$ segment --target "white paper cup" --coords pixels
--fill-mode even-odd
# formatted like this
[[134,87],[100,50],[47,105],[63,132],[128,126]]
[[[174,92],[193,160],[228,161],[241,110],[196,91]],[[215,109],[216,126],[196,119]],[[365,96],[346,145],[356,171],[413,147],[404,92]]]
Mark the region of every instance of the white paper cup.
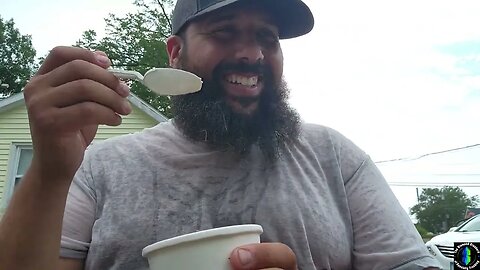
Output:
[[200,270],[231,270],[229,257],[234,248],[244,245],[254,243],[260,243],[260,235],[263,231],[261,225],[251,224],[217,228],[196,232],[175,237],[155,243],[146,247],[142,251],[142,256],[147,258],[151,270],[189,270],[193,269]]

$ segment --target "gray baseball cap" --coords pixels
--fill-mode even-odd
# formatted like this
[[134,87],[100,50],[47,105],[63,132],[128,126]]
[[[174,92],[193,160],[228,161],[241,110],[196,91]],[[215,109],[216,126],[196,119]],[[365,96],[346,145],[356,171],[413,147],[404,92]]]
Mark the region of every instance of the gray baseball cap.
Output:
[[172,19],[172,34],[178,34],[183,28],[186,25],[193,20],[207,14],[231,5],[241,5],[243,4],[252,5],[270,13],[279,30],[279,38],[282,39],[294,38],[306,34],[312,30],[314,23],[314,18],[308,6],[300,0],[177,0]]

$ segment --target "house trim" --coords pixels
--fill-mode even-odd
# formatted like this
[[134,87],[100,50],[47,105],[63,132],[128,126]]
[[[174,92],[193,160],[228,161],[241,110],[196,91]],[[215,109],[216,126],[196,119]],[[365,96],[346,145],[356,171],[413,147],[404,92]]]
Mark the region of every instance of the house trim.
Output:
[[[165,122],[169,120],[169,119],[151,106],[147,103],[131,92],[127,98],[132,104],[148,115],[154,119],[159,122]],[[20,104],[24,102],[24,97],[23,92],[20,92],[0,101],[0,113],[1,113],[15,107]]]

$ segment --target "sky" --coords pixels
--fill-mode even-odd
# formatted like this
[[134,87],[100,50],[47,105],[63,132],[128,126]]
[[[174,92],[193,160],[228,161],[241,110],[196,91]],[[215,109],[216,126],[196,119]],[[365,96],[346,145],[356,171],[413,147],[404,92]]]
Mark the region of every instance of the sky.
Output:
[[[284,56],[284,75],[291,89],[290,104],[298,110],[304,121],[328,126],[341,132],[368,153],[374,161],[408,158],[402,161],[378,163],[379,168],[392,185],[392,189],[402,205],[407,210],[416,203],[416,187],[407,184],[419,184],[430,187],[430,183],[462,183],[466,185],[463,189],[469,195],[480,195],[480,187],[473,187],[467,183],[480,183],[480,148],[476,147],[415,159],[426,154],[480,143],[480,15],[480,0],[389,0],[335,0],[305,0],[315,16],[315,26],[313,31],[303,37],[282,41]],[[104,19],[110,12],[121,15],[135,10],[130,0],[109,0],[95,1],[51,0],[47,1],[25,0],[18,1],[0,0],[0,15],[5,19],[13,18],[21,33],[31,35],[39,56],[44,56],[53,46],[74,44],[84,30],[93,29],[103,36]],[[439,171],[450,176],[439,176]]]

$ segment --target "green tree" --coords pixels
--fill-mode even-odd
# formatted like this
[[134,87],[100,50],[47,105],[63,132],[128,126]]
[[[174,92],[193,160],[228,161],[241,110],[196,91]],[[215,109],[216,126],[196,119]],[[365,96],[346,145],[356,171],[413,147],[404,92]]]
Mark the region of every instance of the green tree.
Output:
[[428,237],[428,231],[420,225],[419,224],[415,224],[415,227],[422,238],[424,238]]
[[479,201],[478,196],[468,197],[463,190],[458,187],[451,187],[447,186],[440,189],[434,188],[428,188],[423,190],[419,197],[419,202],[410,209],[410,213],[416,217],[418,221],[418,225],[433,233],[443,232],[456,224],[459,220],[463,219],[465,211],[467,207],[475,207]]
[[0,98],[5,98],[11,95],[11,94],[20,92],[29,79],[33,74],[35,67],[35,60],[36,52],[32,45],[31,36],[29,35],[22,35],[15,26],[13,19],[7,20],[4,21],[0,16],[0,78],[1,84],[9,84],[8,88],[4,87],[0,87]]
[[[93,50],[100,50],[106,52],[111,60],[114,68],[130,69],[135,70],[143,74],[150,69],[154,67],[168,67],[168,56],[166,50],[166,40],[169,36],[171,32],[171,25],[170,21],[171,15],[167,12],[173,5],[172,0],[156,0],[149,2],[141,0],[135,0],[134,5],[139,9],[135,12],[126,14],[125,16],[117,16],[111,13],[105,20],[106,24],[105,33],[105,37],[99,39],[95,30],[88,30],[84,32],[81,38],[75,45]],[[132,92],[157,109],[163,114],[168,117],[172,117],[170,102],[170,98],[165,96],[158,96],[139,83],[133,82],[131,85]]]

